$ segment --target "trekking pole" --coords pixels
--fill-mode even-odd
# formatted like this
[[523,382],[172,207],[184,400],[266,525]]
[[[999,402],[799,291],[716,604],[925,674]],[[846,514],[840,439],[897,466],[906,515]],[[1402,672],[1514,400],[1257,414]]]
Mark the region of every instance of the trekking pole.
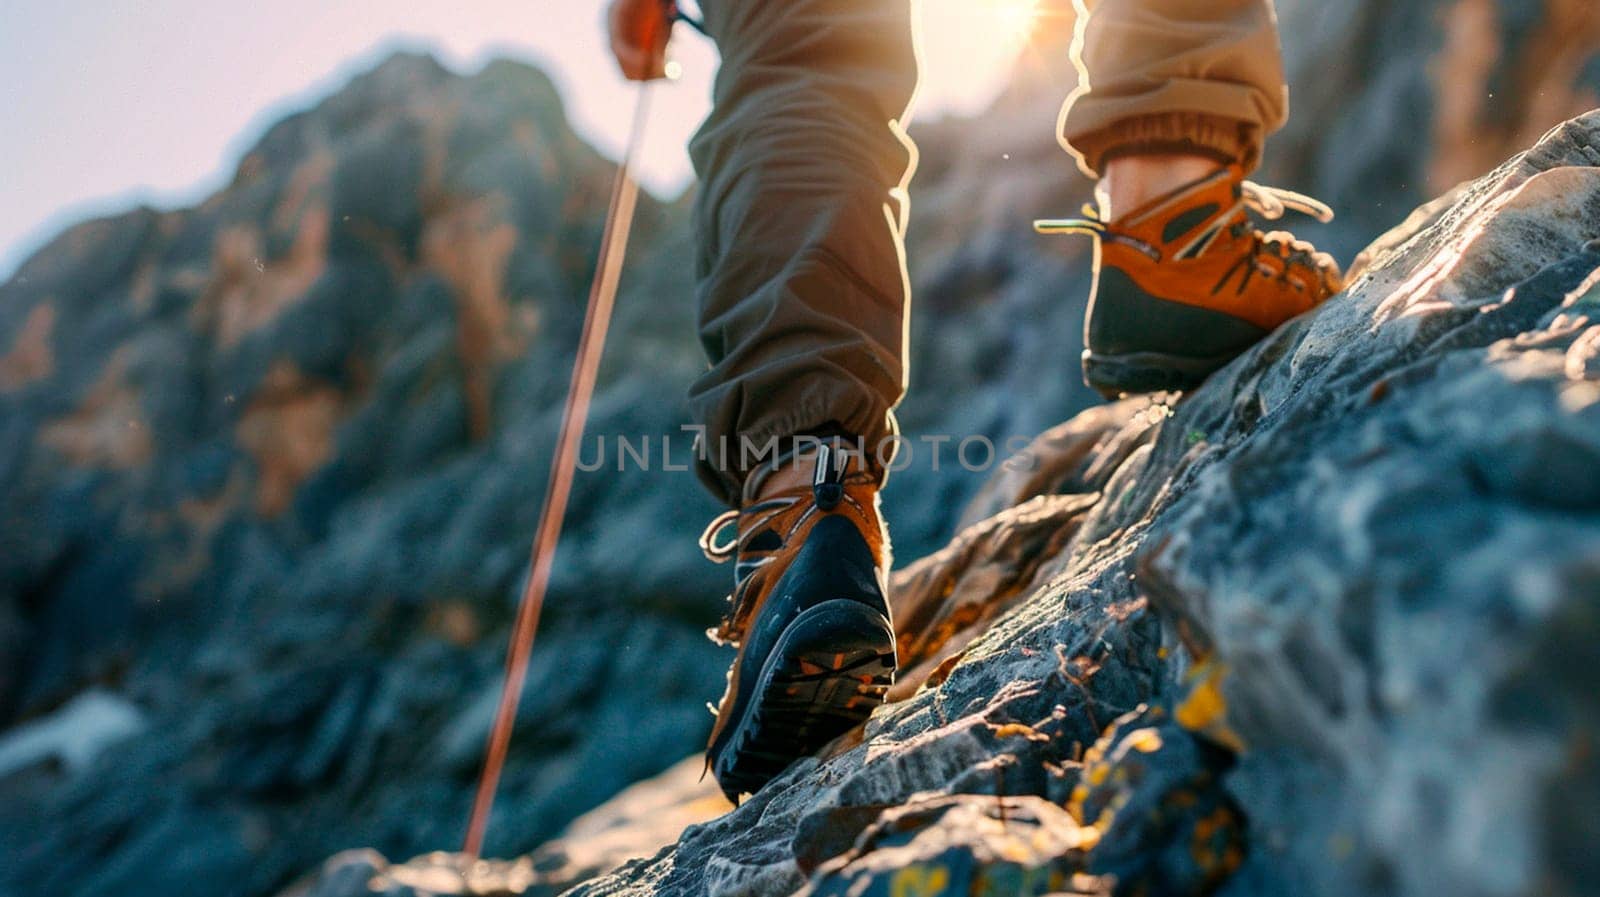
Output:
[[639,188],[632,175],[633,162],[641,142],[649,103],[649,82],[640,82],[626,150],[616,172],[585,318],[550,470],[545,499],[532,548],[529,574],[522,593],[511,634],[500,699],[488,742],[462,852],[473,858],[479,857],[521,697],[531,651],[574,477],[575,461],[591,402]]

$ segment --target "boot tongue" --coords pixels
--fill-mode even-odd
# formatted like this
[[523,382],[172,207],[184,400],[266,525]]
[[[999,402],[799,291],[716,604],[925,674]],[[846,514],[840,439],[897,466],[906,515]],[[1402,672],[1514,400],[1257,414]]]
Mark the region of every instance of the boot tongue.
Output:
[[832,445],[824,443],[819,446],[815,462],[815,471],[813,481],[813,499],[817,507],[824,512],[831,511],[838,506],[844,495],[844,465],[839,463],[838,453]]

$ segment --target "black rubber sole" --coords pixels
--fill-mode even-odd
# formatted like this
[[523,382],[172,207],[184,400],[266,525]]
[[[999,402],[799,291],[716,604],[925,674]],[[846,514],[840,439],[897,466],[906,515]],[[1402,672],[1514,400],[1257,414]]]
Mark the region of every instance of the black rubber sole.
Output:
[[739,794],[754,793],[800,757],[809,756],[864,721],[882,703],[895,674],[895,639],[888,620],[868,606],[853,600],[831,600],[802,612],[784,631],[761,671],[745,715],[735,723],[726,747],[716,761],[718,779],[725,794],[736,803]]
[[1098,354],[1086,350],[1082,357],[1084,382],[1104,397],[1113,400],[1127,394],[1142,394],[1164,391],[1188,391],[1200,385],[1213,373],[1241,354],[1237,352],[1210,358],[1193,358],[1153,352],[1112,355]]

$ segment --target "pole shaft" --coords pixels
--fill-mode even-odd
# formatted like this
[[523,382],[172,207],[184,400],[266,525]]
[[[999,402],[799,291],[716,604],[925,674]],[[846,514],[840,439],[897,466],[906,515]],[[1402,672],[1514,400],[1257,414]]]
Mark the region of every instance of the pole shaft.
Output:
[[477,787],[463,849],[470,858],[480,855],[514,724],[573,481],[575,464],[590,406],[615,299],[638,191],[632,171],[648,112],[649,83],[640,82],[628,144],[615,175],[600,250],[555,451],[551,464],[544,502],[531,552],[530,569],[521,597],[511,634],[500,698]]

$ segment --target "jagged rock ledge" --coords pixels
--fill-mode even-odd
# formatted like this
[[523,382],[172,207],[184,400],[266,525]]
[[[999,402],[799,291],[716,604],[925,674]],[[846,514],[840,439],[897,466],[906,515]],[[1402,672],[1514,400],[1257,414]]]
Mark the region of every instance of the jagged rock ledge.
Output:
[[[577,888],[581,896],[1105,892],[1159,894],[1568,894],[1592,889],[1600,775],[1592,755],[1600,702],[1600,220],[1600,111],[1567,123],[1500,169],[1421,210],[1363,254],[1346,293],[1286,327],[1189,396],[1131,399],[1091,411],[1047,434],[978,498],[969,528],[947,549],[897,574],[898,621],[908,674],[901,697],[827,757],[802,761],[739,809],[721,814],[682,766],[648,792],[629,792],[605,809],[613,834],[676,807],[670,826],[697,819],[660,852],[660,827],[641,836],[630,862]],[[418,878],[461,863],[442,854],[393,869],[371,854],[339,859],[298,894],[549,892],[593,873],[580,856],[606,826],[590,821],[525,862]]]

